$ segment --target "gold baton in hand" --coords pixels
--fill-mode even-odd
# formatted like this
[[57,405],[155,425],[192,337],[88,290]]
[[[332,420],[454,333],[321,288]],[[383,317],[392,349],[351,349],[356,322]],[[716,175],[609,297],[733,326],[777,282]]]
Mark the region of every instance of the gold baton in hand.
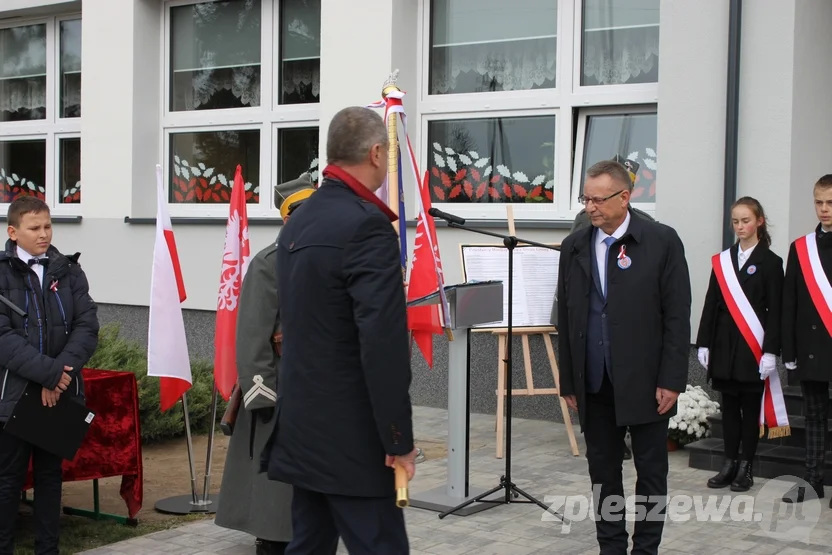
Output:
[[409,506],[408,479],[406,470],[396,463],[395,468],[395,477],[396,499],[396,505],[401,508]]

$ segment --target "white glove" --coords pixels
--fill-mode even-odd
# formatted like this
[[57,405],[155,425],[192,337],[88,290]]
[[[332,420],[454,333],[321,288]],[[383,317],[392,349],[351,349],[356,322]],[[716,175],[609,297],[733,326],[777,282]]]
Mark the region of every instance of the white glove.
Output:
[[698,359],[700,363],[703,367],[707,369],[709,360],[709,348],[700,347],[698,350]]
[[786,364],[785,362],[785,367],[789,370],[794,370],[798,367],[797,366],[796,362],[787,362]]
[[772,375],[776,372],[776,359],[774,355],[770,353],[764,353],[761,360],[759,369],[760,375],[762,380],[764,380]]

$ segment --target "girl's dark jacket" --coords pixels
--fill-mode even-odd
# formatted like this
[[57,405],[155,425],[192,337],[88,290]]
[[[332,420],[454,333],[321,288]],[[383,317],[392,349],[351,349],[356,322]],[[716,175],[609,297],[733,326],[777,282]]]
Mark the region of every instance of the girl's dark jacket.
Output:
[[[697,346],[709,349],[708,379],[730,380],[744,382],[760,383],[759,366],[750,348],[737,327],[728,309],[715,275],[712,270],[706,295],[697,338]],[[784,278],[783,259],[762,243],[757,244],[742,269],[738,269],[738,245],[736,242],[730,249],[733,270],[736,274],[741,287],[764,329],[763,352],[779,356],[781,345],[781,309]]]
[[57,387],[65,366],[72,367],[72,380],[65,394],[80,398],[85,397],[81,372],[97,347],[99,326],[96,304],[90,296],[87,278],[77,261],[79,253],[67,258],[51,245],[47,251],[48,265],[44,267],[42,287],[36,273],[17,256],[16,244],[9,240],[4,251],[0,252],[0,293],[26,313],[27,317],[21,317],[4,303],[0,303],[0,423],[7,420],[30,380],[50,390]]

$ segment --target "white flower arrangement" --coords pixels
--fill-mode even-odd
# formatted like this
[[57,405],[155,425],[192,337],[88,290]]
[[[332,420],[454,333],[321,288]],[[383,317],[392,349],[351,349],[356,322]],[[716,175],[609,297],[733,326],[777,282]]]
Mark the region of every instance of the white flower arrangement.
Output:
[[719,411],[719,404],[711,400],[701,386],[692,386],[688,384],[685,391],[679,395],[677,402],[677,414],[670,419],[669,424],[668,436],[682,445],[710,436],[710,425],[707,418]]

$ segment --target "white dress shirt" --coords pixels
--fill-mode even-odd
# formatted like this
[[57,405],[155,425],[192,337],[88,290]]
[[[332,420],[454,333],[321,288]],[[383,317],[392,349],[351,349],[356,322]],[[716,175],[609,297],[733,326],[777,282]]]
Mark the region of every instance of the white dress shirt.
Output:
[[[35,257],[31,255],[20,247],[18,245],[16,248],[17,255],[20,260],[26,264],[28,264],[29,260],[35,258],[46,258],[46,255]],[[44,266],[40,264],[35,264],[30,267],[37,275],[42,288]]]
[[618,240],[627,232],[631,217],[629,209],[623,223],[614,231],[612,235],[607,234],[598,227],[595,239],[595,252],[599,278],[604,294],[606,294],[606,273],[607,247],[604,243],[604,239],[611,236]]
[[742,269],[744,265],[750,257],[753,251],[757,244],[751,247],[747,250],[743,251],[741,246],[738,245],[738,269]]

